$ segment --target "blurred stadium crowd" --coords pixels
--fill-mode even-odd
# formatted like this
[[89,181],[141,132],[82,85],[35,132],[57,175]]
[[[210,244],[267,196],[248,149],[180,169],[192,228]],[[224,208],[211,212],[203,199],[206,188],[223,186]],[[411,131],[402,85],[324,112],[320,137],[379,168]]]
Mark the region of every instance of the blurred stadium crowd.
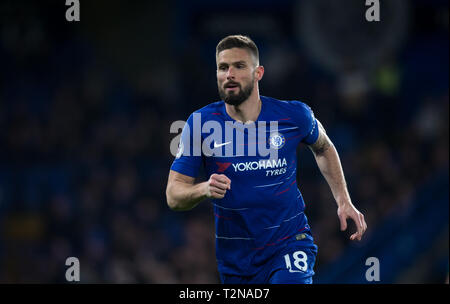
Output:
[[[0,283],[65,282],[66,258],[72,256],[80,258],[82,283],[218,283],[214,250],[214,219],[208,201],[188,213],[176,213],[168,209],[165,199],[165,186],[172,159],[168,145],[175,135],[169,133],[170,124],[176,120],[185,120],[192,111],[217,100],[214,59],[214,43],[204,44],[201,35],[191,37],[182,53],[166,58],[146,72],[130,76],[100,51],[78,28],[52,16],[59,10],[27,6],[26,18],[5,18],[7,12],[15,11],[12,1],[1,4],[0,41]],[[261,50],[261,64],[266,67],[266,76],[260,85],[261,94],[282,99],[299,99],[309,104],[328,132],[340,154],[353,202],[366,216],[369,239],[383,219],[402,208],[407,209],[418,188],[431,177],[444,170],[448,177],[448,2],[446,8],[447,23],[437,32],[414,25],[410,27],[408,37],[397,53],[382,62],[371,72],[367,90],[352,92],[341,91],[338,77],[319,68],[295,42],[293,37],[286,35],[281,42],[252,35]],[[334,200],[308,149],[299,147],[299,184],[307,205],[306,210],[319,251],[315,272],[339,260],[348,246],[364,246],[364,242],[350,245],[347,232],[340,232]],[[449,268],[427,277],[428,282],[441,282]]]

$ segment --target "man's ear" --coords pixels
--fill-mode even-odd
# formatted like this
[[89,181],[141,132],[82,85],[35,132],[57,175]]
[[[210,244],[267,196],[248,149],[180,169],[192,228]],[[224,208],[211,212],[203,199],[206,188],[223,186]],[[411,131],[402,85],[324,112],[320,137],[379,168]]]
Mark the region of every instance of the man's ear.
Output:
[[255,79],[256,77],[257,81],[260,81],[261,80],[264,74],[264,67],[262,66],[257,66],[255,70]]

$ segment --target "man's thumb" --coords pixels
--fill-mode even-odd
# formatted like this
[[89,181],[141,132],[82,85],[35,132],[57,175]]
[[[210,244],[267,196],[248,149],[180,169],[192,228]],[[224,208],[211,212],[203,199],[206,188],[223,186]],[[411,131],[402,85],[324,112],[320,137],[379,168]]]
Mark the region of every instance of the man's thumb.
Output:
[[341,215],[340,217],[339,215],[340,225],[341,231],[345,231],[347,228],[347,224],[346,217]]

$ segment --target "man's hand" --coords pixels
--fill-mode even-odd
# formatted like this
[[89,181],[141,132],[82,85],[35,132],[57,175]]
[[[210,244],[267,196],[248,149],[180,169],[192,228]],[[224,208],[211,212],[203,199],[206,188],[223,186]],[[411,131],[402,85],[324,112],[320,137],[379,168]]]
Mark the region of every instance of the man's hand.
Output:
[[206,190],[206,194],[207,198],[218,199],[222,199],[225,195],[227,190],[231,190],[231,180],[226,176],[222,174],[212,174],[209,179],[205,184]]
[[350,240],[356,240],[360,241],[363,235],[367,228],[367,225],[364,218],[364,215],[355,208],[351,202],[346,203],[339,206],[337,212],[340,222],[341,231],[345,231],[347,228],[347,220],[348,218],[352,219],[355,223],[357,228],[357,232],[356,232],[350,236]]

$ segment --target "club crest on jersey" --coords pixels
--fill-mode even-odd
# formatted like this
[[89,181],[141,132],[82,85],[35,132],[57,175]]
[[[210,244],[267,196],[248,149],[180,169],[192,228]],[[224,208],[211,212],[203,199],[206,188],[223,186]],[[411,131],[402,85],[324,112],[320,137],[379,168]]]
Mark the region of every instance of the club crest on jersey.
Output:
[[271,133],[269,137],[269,145],[275,149],[279,149],[283,147],[286,141],[285,137],[280,133],[277,132]]

